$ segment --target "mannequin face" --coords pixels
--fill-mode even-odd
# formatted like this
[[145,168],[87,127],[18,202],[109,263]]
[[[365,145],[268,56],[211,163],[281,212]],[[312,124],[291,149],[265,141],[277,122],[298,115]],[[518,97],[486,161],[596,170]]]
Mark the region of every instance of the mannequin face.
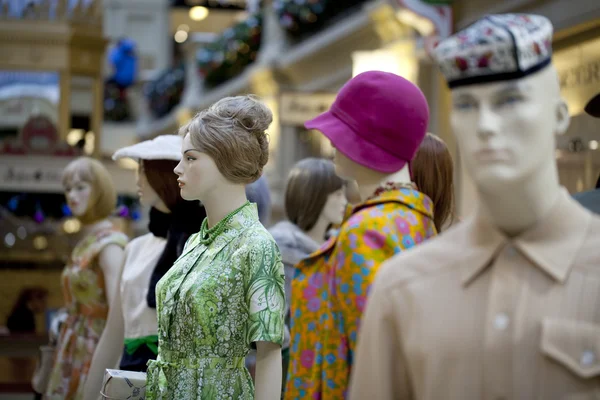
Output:
[[321,212],[321,216],[328,222],[334,224],[341,224],[343,220],[345,209],[347,202],[345,194],[345,190],[346,189],[342,188],[338,190],[329,194],[326,202]]
[[150,207],[154,207],[157,203],[161,202],[161,199],[151,186],[148,181],[145,172],[144,167],[143,160],[141,160],[137,172],[136,176],[137,192],[140,199],[140,203],[145,206]]
[[344,179],[354,179],[354,172],[356,167],[356,163],[350,159],[341,152],[334,148],[334,157],[335,171],[338,176]]
[[226,183],[226,179],[223,177],[212,158],[206,154],[194,149],[188,134],[183,138],[182,151],[182,159],[177,166],[174,171],[178,178],[182,198],[189,201],[196,200],[201,201],[211,194],[218,190],[222,183]]
[[92,187],[90,183],[81,180],[76,174],[71,181],[65,186],[65,196],[69,207],[74,216],[79,217],[84,215],[87,210],[92,191]]
[[461,156],[476,185],[481,188],[494,188],[498,185],[521,182],[555,161],[555,141],[554,134],[564,133],[569,123],[568,111],[565,104],[560,98],[556,73],[551,66],[540,72],[522,79],[509,81],[469,86],[452,90],[453,108],[451,119],[452,127],[458,140]]

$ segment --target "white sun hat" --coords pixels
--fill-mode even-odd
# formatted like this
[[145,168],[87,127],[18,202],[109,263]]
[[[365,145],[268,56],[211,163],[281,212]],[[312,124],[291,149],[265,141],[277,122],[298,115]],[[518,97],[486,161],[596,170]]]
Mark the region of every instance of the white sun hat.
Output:
[[137,161],[141,159],[146,160],[172,160],[177,161],[181,160],[181,154],[182,138],[177,135],[161,135],[153,139],[145,141],[119,149],[113,154],[112,159],[116,161],[123,158],[131,158]]

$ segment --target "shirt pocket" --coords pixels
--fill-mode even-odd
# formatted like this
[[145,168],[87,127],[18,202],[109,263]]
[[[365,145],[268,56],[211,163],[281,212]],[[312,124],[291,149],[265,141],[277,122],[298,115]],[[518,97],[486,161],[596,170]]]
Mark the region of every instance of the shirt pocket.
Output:
[[554,319],[548,318],[543,320],[541,348],[543,354],[565,368],[582,384],[572,388],[577,394],[572,397],[567,395],[566,399],[597,399],[600,394],[600,325],[592,323],[562,319]]

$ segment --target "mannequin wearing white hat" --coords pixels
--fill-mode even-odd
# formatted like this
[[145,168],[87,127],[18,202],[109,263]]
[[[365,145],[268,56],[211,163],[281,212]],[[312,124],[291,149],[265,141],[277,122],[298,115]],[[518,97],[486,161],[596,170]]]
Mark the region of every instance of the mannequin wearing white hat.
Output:
[[[90,378],[86,383],[84,400],[94,400],[98,398],[105,369],[110,368],[133,371],[146,371],[147,360],[156,358],[158,344],[155,291],[156,284],[178,258],[188,237],[199,230],[201,222],[206,215],[203,208],[197,202],[188,202],[181,198],[173,169],[181,157],[181,138],[176,135],[166,135],[120,149],[112,156],[115,160],[126,157],[131,158],[139,162],[137,185],[140,202],[145,206],[150,207],[149,233],[136,238],[127,245],[120,287],[110,308],[120,311],[111,313],[106,324],[107,333],[99,343],[90,368]],[[119,355],[122,359],[118,365]]]

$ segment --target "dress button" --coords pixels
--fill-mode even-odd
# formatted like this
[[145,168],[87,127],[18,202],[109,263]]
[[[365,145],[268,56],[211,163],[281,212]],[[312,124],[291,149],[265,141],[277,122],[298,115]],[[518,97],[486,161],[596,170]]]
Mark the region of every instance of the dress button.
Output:
[[587,367],[592,366],[596,361],[596,357],[594,352],[590,350],[587,350],[583,352],[581,356],[580,363],[582,366]]
[[504,330],[508,327],[509,323],[509,318],[506,314],[502,313],[501,313],[497,315],[496,315],[493,322],[494,326],[497,330]]

